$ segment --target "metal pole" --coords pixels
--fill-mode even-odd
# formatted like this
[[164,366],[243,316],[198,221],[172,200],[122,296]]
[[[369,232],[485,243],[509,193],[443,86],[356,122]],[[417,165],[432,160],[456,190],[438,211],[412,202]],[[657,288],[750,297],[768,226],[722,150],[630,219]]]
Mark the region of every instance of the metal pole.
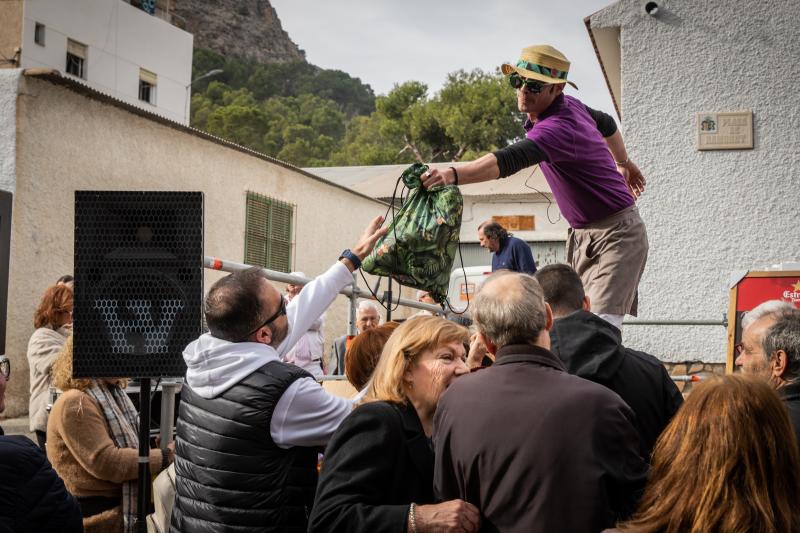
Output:
[[356,273],[353,271],[353,276],[352,291],[349,297],[349,301],[348,332],[348,336],[354,336],[357,334],[356,329],[356,320],[357,298],[357,290],[358,292]]
[[656,325],[661,326],[665,325],[678,326],[727,326],[727,321],[715,320],[646,320],[630,320],[632,321],[625,320],[622,325]]
[[169,443],[172,442],[172,435],[174,424],[174,418],[175,396],[181,389],[182,383],[162,383],[161,388],[161,406],[160,429],[160,448],[165,451]]
[[138,469],[137,513],[138,521],[138,530],[142,533],[147,533],[147,522],[146,518],[147,514],[149,499],[150,476],[149,465],[149,437],[150,415],[150,378],[142,378],[140,381],[139,446]]
[[[250,265],[221,259],[216,257],[204,256],[204,267],[215,270],[229,272],[234,272],[240,270],[244,270],[253,267]],[[312,279],[295,276],[282,272],[266,269],[262,269],[265,273],[267,278],[273,281],[284,283],[300,284],[304,285],[310,283]],[[394,303],[409,307],[426,310],[438,315],[445,314],[440,306],[429,304],[392,296]],[[348,296],[355,294],[357,298],[381,301],[386,301],[385,293],[376,293],[377,298],[367,291],[355,286],[348,285],[338,293]]]

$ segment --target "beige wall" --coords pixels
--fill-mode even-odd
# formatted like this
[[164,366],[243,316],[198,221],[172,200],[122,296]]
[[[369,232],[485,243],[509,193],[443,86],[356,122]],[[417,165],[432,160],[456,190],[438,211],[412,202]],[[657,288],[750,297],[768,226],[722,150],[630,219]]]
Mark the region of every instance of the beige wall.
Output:
[[[0,57],[10,59],[14,57],[16,49],[22,46],[23,5],[23,0],[2,0],[0,3]],[[17,68],[17,65],[13,65],[4,61],[0,61],[0,68]]]
[[[23,81],[18,102],[17,177],[13,216],[9,297],[7,352],[15,369],[7,393],[7,418],[27,411],[28,370],[25,354],[28,339],[33,330],[32,316],[42,290],[61,275],[73,271],[73,191],[80,189],[130,190],[197,190],[205,192],[205,254],[242,262],[245,221],[245,190],[252,190],[296,205],[294,268],[314,277],[330,267],[345,247],[353,246],[370,219],[386,210],[384,205],[248,154],[178,130],[42,80],[28,77]],[[340,296],[328,312],[326,338],[345,333],[347,300]],[[206,289],[223,274],[206,270],[205,283]]]

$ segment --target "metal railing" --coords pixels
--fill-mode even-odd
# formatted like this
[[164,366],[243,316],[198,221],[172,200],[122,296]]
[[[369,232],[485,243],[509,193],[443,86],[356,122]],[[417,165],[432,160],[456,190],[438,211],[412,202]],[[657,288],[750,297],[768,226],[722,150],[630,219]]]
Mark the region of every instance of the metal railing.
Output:
[[[339,291],[340,294],[350,297],[352,312],[354,313],[353,303],[359,298],[378,301],[385,305],[399,305],[428,311],[437,314],[443,314],[442,307],[402,298],[397,293],[392,293],[390,302],[388,291],[376,292],[374,296],[370,291],[358,287],[354,272],[353,283]],[[252,268],[252,265],[206,256],[204,260],[204,267],[209,269],[228,272],[233,272]],[[273,281],[303,285],[310,283],[315,278],[306,278],[268,269],[262,268],[267,278]]]
[[681,326],[720,326],[727,327],[728,324],[727,319],[717,320],[674,320],[646,319],[638,320],[627,320],[623,321],[623,325],[634,325]]

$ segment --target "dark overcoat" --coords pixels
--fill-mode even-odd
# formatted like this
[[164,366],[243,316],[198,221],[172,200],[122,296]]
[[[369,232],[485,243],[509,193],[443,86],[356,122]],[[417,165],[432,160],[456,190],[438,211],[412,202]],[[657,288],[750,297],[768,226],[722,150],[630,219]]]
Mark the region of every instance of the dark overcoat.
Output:
[[644,352],[633,350],[622,345],[621,330],[591,312],[580,310],[555,321],[551,332],[552,352],[560,358],[568,372],[605,386],[618,394],[631,408],[636,416],[635,425],[641,437],[642,455],[649,460],[656,441],[683,402],[683,397],[663,365],[657,358]]
[[324,455],[315,501],[310,519],[309,532],[343,532],[406,533],[410,502],[423,505],[433,502],[432,486],[434,461],[432,447],[412,406],[382,402],[373,402],[359,406],[343,422],[330,441]]
[[436,460],[434,483],[436,497],[443,500],[461,498],[477,506],[482,515],[482,531],[541,533],[563,532],[578,533],[597,533],[633,512],[646,480],[647,465],[639,453],[639,438],[633,424],[633,412],[619,396],[605,387],[567,373],[561,361],[545,348],[529,345],[511,345],[498,350],[495,365],[455,380],[439,401],[434,421],[434,437]]

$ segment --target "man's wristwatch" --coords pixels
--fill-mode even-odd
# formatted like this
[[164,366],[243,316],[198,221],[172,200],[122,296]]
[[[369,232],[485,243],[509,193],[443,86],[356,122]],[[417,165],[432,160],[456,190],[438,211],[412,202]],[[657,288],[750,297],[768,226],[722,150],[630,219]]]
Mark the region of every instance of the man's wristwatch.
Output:
[[358,270],[361,266],[361,261],[359,257],[349,249],[345,249],[340,255],[339,260],[344,259],[349,260],[353,265],[355,270]]

